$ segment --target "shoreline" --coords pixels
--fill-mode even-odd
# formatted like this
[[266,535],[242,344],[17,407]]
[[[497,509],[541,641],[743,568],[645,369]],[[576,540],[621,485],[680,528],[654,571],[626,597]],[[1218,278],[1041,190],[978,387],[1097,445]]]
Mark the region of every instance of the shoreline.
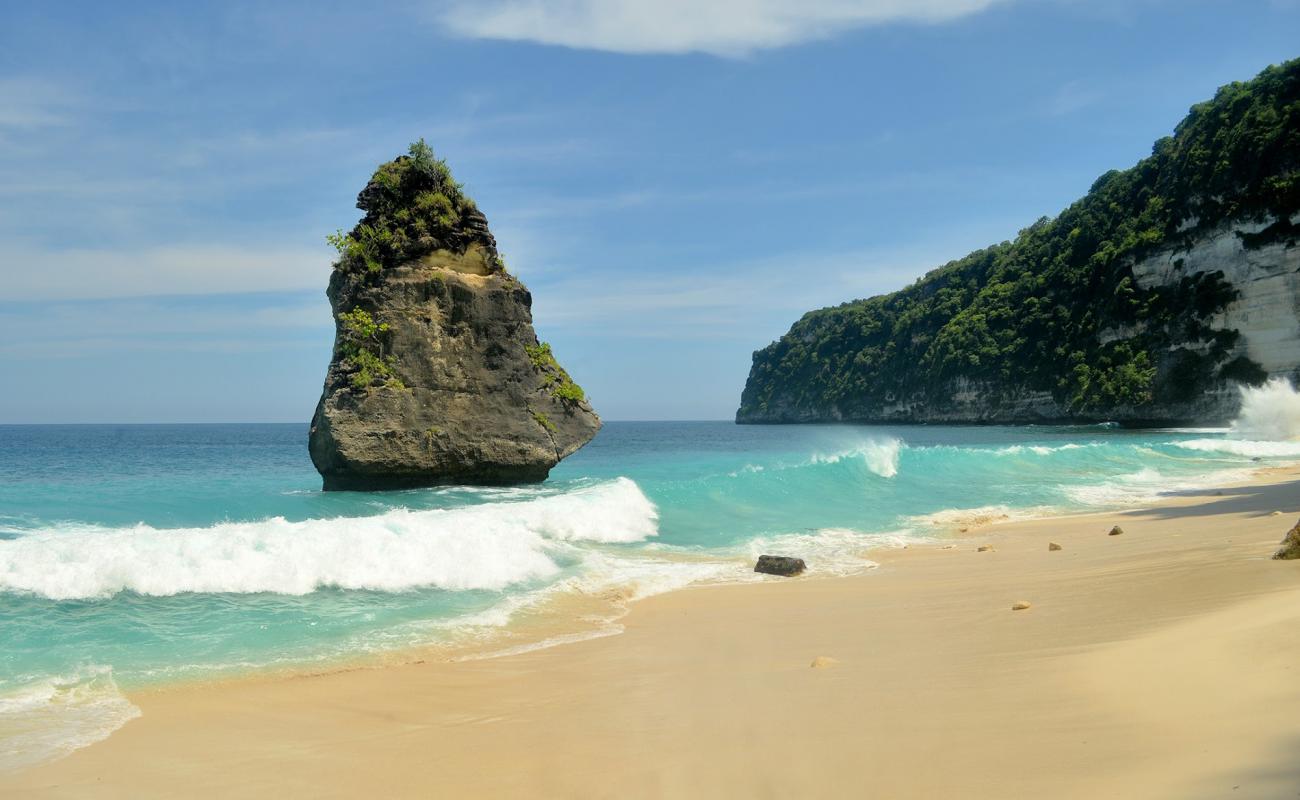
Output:
[[[522,653],[345,667],[288,676],[259,674],[144,689],[127,695],[144,713],[107,739],[49,763],[0,776],[0,794],[59,797],[94,792],[107,796],[215,796],[232,793],[421,794],[438,787],[481,796],[751,796],[756,793],[834,796],[851,789],[904,797],[951,791],[966,796],[1099,796],[1103,785],[1115,797],[1189,797],[1198,788],[1134,755],[1150,744],[1119,706],[1119,726],[1081,704],[1079,684],[1110,698],[1125,678],[1169,660],[1162,646],[1136,660],[1132,652],[1171,640],[1183,651],[1208,648],[1240,631],[1243,616],[1269,618],[1274,634],[1300,620],[1300,603],[1275,603],[1282,593],[1300,602],[1300,573],[1292,563],[1266,561],[1300,509],[1300,467],[1264,467],[1250,481],[1169,497],[1153,506],[994,523],[953,536],[947,543],[870,551],[877,566],[856,575],[694,586],[638,600],[616,621],[620,636],[598,631],[562,646],[526,645]],[[1300,723],[1244,711],[1261,693],[1283,710],[1299,708],[1300,692],[1274,679],[1217,683],[1209,699],[1236,698],[1218,711],[1260,723],[1234,738],[1300,741]],[[983,777],[978,782],[933,774],[918,755],[962,763]],[[562,760],[582,767],[557,777],[530,747],[564,744]],[[1287,797],[1300,790],[1299,770],[1288,794],[1269,794],[1281,784],[1256,781],[1256,794],[1239,780],[1232,796]],[[1177,695],[1161,708],[1173,718],[1210,700]],[[1092,773],[1104,762],[1111,777],[1123,773],[1144,789],[1129,793]],[[1081,757],[1068,722],[1089,735],[1102,760]],[[956,719],[974,739],[934,729],[934,719]],[[1052,660],[1046,688],[1022,661]],[[1291,635],[1269,657],[1300,656],[1300,638]],[[1085,533],[1113,522],[1134,527],[1118,537]],[[1190,772],[1214,760],[1185,757],[1172,765]],[[315,769],[330,760],[350,767],[326,778]],[[1125,733],[1128,746],[1112,748],[1096,740]],[[1063,686],[1049,678],[1062,669],[1081,681]],[[781,763],[799,767],[800,780],[787,784]],[[817,657],[835,659],[827,669],[808,668]],[[1204,721],[1162,732],[1203,731]],[[680,749],[670,728],[700,751]],[[1085,609],[1096,601],[1110,610],[1099,617]],[[934,709],[930,692],[945,696],[948,705]],[[619,742],[638,742],[635,761]],[[1009,610],[1021,598],[1034,604],[1026,611]],[[1199,645],[1178,630],[1192,624]],[[1064,544],[1062,552],[1047,552],[1048,539]],[[857,768],[862,758],[874,765],[869,776]],[[992,542],[992,552],[976,552],[978,542]],[[1274,670],[1295,682],[1288,664]],[[1017,692],[996,674],[1024,684]],[[735,743],[752,744],[736,760]],[[1233,536],[1215,532],[1229,520]],[[391,771],[379,778],[366,765]]]

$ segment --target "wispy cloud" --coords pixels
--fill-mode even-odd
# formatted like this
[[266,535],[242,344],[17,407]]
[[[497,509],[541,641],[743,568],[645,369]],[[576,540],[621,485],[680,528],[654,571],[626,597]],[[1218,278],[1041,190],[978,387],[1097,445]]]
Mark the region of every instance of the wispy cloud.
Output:
[[1102,91],[1078,80],[1067,83],[1058,88],[1047,104],[1048,113],[1054,116],[1063,116],[1083,110],[1102,101],[1105,96]]
[[34,129],[70,123],[70,112],[75,103],[75,98],[63,87],[55,83],[41,78],[26,76],[0,76],[0,129]]
[[148,295],[206,294],[318,289],[327,282],[331,260],[328,248],[286,248],[274,245],[195,244],[166,246],[140,249],[79,249],[53,250],[0,245],[0,264],[12,266],[4,270],[6,300],[45,300],[122,297]]
[[0,303],[0,358],[27,359],[54,358],[81,358],[103,354],[117,358],[128,352],[174,352],[201,353],[264,350],[310,346],[320,349],[328,340],[331,324],[327,300],[318,292],[291,292],[250,295],[221,295]]
[[755,343],[755,329],[771,327],[761,335],[775,336],[807,310],[897,290],[931,269],[973,248],[966,240],[979,241],[963,235],[960,242],[948,239],[914,247],[866,249],[847,251],[789,251],[761,259],[714,265],[707,272],[691,275],[647,275],[639,273],[608,275],[581,274],[538,282],[546,291],[539,292],[535,311],[540,327],[583,330],[598,328],[618,335],[645,338],[684,338],[741,339]]
[[824,39],[851,29],[897,22],[938,23],[973,14],[1009,0],[711,0],[517,0],[457,0],[439,13],[440,20],[452,33],[469,38],[527,41],[543,44],[635,54],[676,54],[696,52],[728,57],[743,56],[753,52]]

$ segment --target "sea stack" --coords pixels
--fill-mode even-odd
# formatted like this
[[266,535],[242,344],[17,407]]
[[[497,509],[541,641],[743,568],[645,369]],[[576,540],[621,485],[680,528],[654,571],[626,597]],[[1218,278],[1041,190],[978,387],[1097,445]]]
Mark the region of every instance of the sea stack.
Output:
[[327,291],[336,325],[334,349],[309,435],[309,452],[327,490],[383,490],[449,484],[510,484],[543,481],[555,464],[587,443],[602,425],[582,390],[554,358],[550,346],[538,340],[531,323],[531,292],[507,270],[483,214],[421,139],[404,155],[381,165],[356,200],[365,215],[351,232],[329,237],[339,252]]

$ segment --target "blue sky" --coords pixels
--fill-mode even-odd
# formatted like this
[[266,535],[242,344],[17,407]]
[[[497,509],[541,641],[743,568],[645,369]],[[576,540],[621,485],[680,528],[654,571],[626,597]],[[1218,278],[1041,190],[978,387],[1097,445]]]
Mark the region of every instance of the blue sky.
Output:
[[7,6],[0,46],[0,422],[306,421],[315,407],[333,333],[324,291],[331,255],[323,236],[356,221],[355,196],[374,167],[422,136],[446,159],[488,216],[508,263],[534,290],[536,327],[607,419],[718,419],[734,413],[753,351],[780,335],[805,310],[899,288],[934,266],[1001,239],[1078,198],[1102,171],[1131,164],[1217,86],[1300,54],[1298,0],[743,0],[480,0],[476,2],[32,3]]

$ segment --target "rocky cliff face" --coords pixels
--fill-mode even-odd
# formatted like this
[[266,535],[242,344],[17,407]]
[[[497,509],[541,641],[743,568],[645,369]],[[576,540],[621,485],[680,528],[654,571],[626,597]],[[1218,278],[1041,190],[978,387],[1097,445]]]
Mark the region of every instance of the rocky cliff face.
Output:
[[[429,191],[408,192],[399,185],[386,217],[373,212],[385,204],[372,196],[377,190],[373,180],[357,202],[371,220],[339,240],[341,258],[327,289],[337,326],[335,347],[309,437],[309,452],[328,490],[376,490],[448,484],[505,484],[542,481],[555,464],[587,443],[601,427],[597,414],[532,329],[530,292],[502,266],[484,216],[466,202],[425,233],[384,243],[384,232],[398,229],[389,220],[410,221],[401,216],[403,197]],[[403,182],[421,182],[403,172]],[[381,230],[373,236],[362,227]]]
[[[1267,218],[1262,221],[1225,223],[1208,230],[1188,243],[1162,249],[1136,263],[1132,269],[1138,285],[1144,288],[1174,285],[1186,275],[1221,273],[1236,295],[1223,309],[1206,320],[1208,326],[1215,330],[1234,330],[1240,334],[1232,355],[1248,357],[1271,377],[1300,378],[1300,249],[1295,240],[1286,238],[1252,245],[1257,237],[1279,224],[1276,218]],[[1290,219],[1292,227],[1300,223],[1300,213]]]
[[1150,156],[1129,169],[1102,174],[1085,195],[1054,218],[1042,218],[1014,238],[939,267],[899,292],[808,312],[783,337],[755,353],[736,420],[751,423],[845,421],[987,423],[1122,421],[1137,424],[1227,421],[1238,411],[1241,385],[1257,385],[1270,378],[1300,379],[1300,63],[1300,59],[1267,68],[1251,81],[1223,86],[1212,100],[1194,106],[1172,135],[1155,142]]
[[[1247,243],[1278,222],[1270,218],[1263,221],[1224,223],[1135,262],[1130,269],[1139,287],[1148,290],[1171,290],[1184,280],[1217,275],[1234,298],[1201,321],[1208,335],[1194,342],[1183,341],[1154,355],[1158,384],[1191,356],[1208,356],[1221,331],[1232,344],[1213,356],[1219,363],[1248,362],[1261,370],[1250,383],[1281,376],[1300,386],[1300,248],[1294,240],[1284,239],[1248,247]],[[982,380],[959,376],[927,390],[895,393],[873,402],[806,403],[797,390],[776,392],[765,409],[742,405],[737,421],[755,423],[859,422],[1017,424],[1108,420],[1135,424],[1222,423],[1234,419],[1240,407],[1240,381],[1226,377],[1185,393],[1166,393],[1154,402],[1112,405],[1104,409],[1081,412],[1050,390],[1034,388],[1019,380]],[[1128,340],[1146,331],[1143,320],[1128,325],[1101,329],[1096,334],[1100,345]]]

